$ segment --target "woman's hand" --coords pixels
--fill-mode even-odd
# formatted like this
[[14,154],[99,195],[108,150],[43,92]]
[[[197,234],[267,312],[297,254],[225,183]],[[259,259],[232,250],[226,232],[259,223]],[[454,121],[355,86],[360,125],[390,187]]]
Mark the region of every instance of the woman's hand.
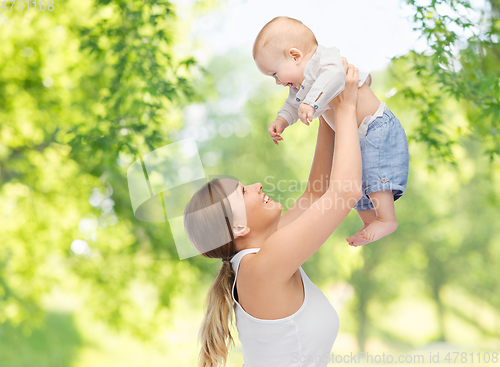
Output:
[[347,65],[347,61],[344,57],[343,59],[344,68],[348,70],[347,71],[345,87],[344,91],[337,96],[332,102],[334,109],[356,107],[358,95],[358,83],[359,73],[358,69],[351,64]]
[[347,74],[348,63],[346,58],[344,57],[342,57],[343,62],[343,66],[344,70],[346,73]]

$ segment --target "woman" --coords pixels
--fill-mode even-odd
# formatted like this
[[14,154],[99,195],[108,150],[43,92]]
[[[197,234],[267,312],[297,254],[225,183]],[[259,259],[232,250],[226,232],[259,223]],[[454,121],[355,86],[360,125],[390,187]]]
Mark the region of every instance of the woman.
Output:
[[[309,279],[300,266],[316,252],[343,220],[361,196],[361,157],[355,110],[358,93],[358,70],[344,60],[347,76],[345,90],[329,104],[333,109],[326,119],[335,118],[336,134],[321,117],[314,158],[306,190],[293,206],[281,217],[282,205],[266,198],[260,183],[245,186],[236,181],[240,192],[230,200],[219,180],[213,180],[199,190],[186,206],[184,223],[186,232],[193,246],[205,257],[223,259],[222,267],[209,292],[207,299],[208,307],[200,330],[201,348],[199,367],[225,366],[229,344],[234,343],[230,330],[233,306],[236,316],[236,322],[246,367],[325,366],[338,331],[338,316],[326,297]],[[220,201],[226,201],[225,209],[229,218],[226,224],[208,214],[201,218],[189,215]],[[229,230],[231,241],[218,248],[207,246],[210,237],[214,240],[226,238]],[[245,225],[238,225],[236,218],[246,217]]]

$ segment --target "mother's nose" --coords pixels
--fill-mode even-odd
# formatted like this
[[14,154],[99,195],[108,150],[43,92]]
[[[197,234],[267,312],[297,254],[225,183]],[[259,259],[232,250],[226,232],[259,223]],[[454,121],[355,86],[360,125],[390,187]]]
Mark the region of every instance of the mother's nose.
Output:
[[263,187],[261,183],[255,183],[256,187],[257,187],[257,191],[260,192],[261,192],[261,191]]

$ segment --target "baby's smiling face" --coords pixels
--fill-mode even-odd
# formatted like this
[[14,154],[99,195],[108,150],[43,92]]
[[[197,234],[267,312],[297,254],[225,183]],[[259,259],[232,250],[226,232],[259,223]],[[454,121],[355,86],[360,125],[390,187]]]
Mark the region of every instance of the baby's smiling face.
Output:
[[255,61],[258,68],[264,75],[273,77],[278,85],[281,85],[287,87],[299,88],[304,79],[304,70],[306,63],[302,54],[298,49],[293,48],[288,51],[286,58],[281,52],[277,51],[261,50],[256,56]]

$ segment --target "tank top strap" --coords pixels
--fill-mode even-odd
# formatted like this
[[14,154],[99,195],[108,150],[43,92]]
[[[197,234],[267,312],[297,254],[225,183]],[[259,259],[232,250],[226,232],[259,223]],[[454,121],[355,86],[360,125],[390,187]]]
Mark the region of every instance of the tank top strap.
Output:
[[237,274],[239,267],[240,262],[244,255],[248,254],[249,253],[255,253],[259,251],[261,249],[259,248],[248,248],[250,249],[245,249],[240,251],[236,254],[235,254],[231,260],[230,259],[235,274]]
[[237,303],[236,299],[235,298],[235,293],[236,279],[239,267],[240,262],[244,255],[248,254],[249,253],[254,253],[258,252],[261,248],[248,248],[250,249],[245,249],[240,251],[236,254],[233,257],[230,261],[232,266],[235,273],[235,278],[232,287],[231,296],[232,294],[233,301]]

